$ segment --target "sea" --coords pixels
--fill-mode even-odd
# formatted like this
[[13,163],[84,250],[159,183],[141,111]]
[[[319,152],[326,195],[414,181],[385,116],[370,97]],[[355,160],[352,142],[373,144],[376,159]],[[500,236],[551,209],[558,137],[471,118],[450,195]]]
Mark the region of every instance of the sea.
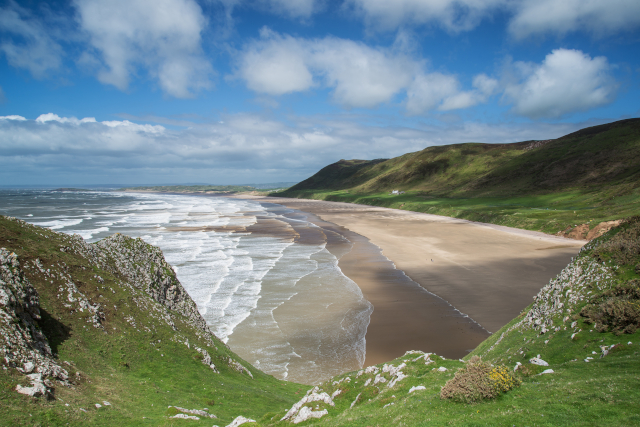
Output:
[[34,189],[0,189],[0,214],[14,217],[60,232],[79,235],[89,242],[95,242],[116,233],[121,233],[160,247],[184,287],[193,299],[213,333],[244,359],[263,371],[280,379],[309,384],[316,384],[344,372],[360,369],[364,364],[366,348],[365,334],[373,308],[355,283],[343,274],[338,265],[339,258],[350,251],[352,243],[342,235],[312,223],[308,214],[271,203],[207,195],[163,194],[108,191],[65,191]]

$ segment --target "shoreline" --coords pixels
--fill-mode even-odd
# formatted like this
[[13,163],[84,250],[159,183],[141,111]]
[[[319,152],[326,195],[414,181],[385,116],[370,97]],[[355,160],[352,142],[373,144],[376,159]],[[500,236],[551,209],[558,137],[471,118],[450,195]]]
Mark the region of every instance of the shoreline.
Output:
[[[324,230],[341,235],[351,243],[352,248],[338,259],[338,265],[344,275],[356,283],[363,295],[373,306],[366,332],[366,349],[364,367],[387,362],[403,355],[406,351],[413,350],[436,353],[445,357],[455,359],[463,357],[491,334],[474,320],[454,307],[442,298],[425,289],[396,267],[394,263],[383,254],[381,249],[367,238],[339,225],[323,220],[313,213],[297,210],[297,214],[303,214],[307,220]],[[271,203],[268,199],[259,203]]]
[[191,194],[199,196],[235,198],[285,206],[307,214],[309,220],[319,226],[341,234],[354,244],[351,252],[341,257],[338,263],[344,274],[356,283],[367,300],[374,306],[366,336],[366,356],[364,367],[394,359],[408,350],[430,351],[449,358],[461,358],[520,313],[546,283],[564,268],[586,242],[530,231],[429,214],[349,203],[249,195],[205,194]]
[[537,232],[434,215],[365,205],[302,199],[237,195],[232,197],[284,205],[289,208],[311,213],[323,220],[337,225],[368,239],[401,271],[425,290],[437,296],[493,333],[517,316],[530,303],[541,288],[564,268],[586,242]]

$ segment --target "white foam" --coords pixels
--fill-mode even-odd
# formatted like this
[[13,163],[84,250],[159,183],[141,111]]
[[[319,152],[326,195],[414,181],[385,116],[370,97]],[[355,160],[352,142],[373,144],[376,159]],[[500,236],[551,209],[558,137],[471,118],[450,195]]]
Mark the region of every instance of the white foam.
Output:
[[33,222],[33,224],[53,230],[59,230],[64,228],[73,226],[78,225],[83,222],[84,218],[79,218],[65,219],[62,218],[58,219],[53,219],[49,221]]

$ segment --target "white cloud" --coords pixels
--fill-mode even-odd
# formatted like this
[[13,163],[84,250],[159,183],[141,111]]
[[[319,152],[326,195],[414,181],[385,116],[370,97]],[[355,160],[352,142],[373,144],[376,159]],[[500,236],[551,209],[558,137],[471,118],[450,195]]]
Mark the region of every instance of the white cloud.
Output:
[[398,43],[391,48],[370,47],[360,42],[332,37],[320,39],[306,39],[280,35],[264,28],[259,40],[249,43],[239,55],[237,77],[243,78],[250,89],[260,93],[278,95],[309,90],[314,87],[324,87],[332,89],[333,100],[346,107],[358,107],[371,108],[393,100],[397,96],[407,95],[407,110],[412,114],[419,114],[438,107],[443,110],[466,108],[484,101],[493,92],[498,82],[482,74],[473,81],[475,89],[469,92],[461,92],[461,85],[455,76],[438,73],[426,73],[424,61],[414,59],[405,53],[404,43]]
[[373,107],[381,103],[389,101],[411,82],[412,77],[420,68],[420,64],[399,52],[372,48],[362,43],[329,37],[324,39],[312,42],[309,48],[311,55],[309,60],[313,68],[324,77],[326,86],[334,88],[333,98],[336,102],[349,107]]
[[462,91],[459,82],[454,76],[435,73],[417,75],[415,79],[407,91],[407,111],[411,114],[419,114],[436,108],[441,111],[445,111],[468,108],[484,102],[494,93],[498,85],[497,81],[483,74],[477,75],[473,80],[473,91]]
[[515,15],[509,25],[509,31],[517,38],[524,38],[532,35],[549,33],[562,35],[570,32],[582,30],[599,35],[608,34],[630,29],[640,26],[640,2],[635,0],[527,0],[519,3]]
[[617,87],[616,83],[609,72],[611,68],[605,57],[592,58],[579,50],[557,49],[548,54],[541,65],[521,62],[514,63],[514,69],[520,80],[507,84],[504,93],[506,99],[514,103],[513,112],[531,118],[557,118],[570,113],[587,110],[607,104],[613,100]]
[[460,84],[456,78],[452,76],[439,73],[419,74],[407,91],[407,111],[411,114],[421,114],[422,112],[434,109],[446,98],[454,96],[458,93]]
[[263,40],[249,46],[243,53],[240,60],[240,76],[247,82],[247,86],[254,91],[274,95],[280,95],[288,93],[308,90],[313,84],[313,77],[306,64],[308,58],[304,47],[299,41],[289,36],[282,37],[266,30],[262,30]]
[[35,121],[38,123],[44,123],[53,121],[61,123],[67,123],[76,124],[96,122],[96,119],[92,117],[84,118],[80,120],[75,117],[65,118],[67,117],[61,117],[56,114],[52,113],[47,113],[39,116]]
[[509,0],[396,0],[392,1],[386,0],[346,0],[346,5],[354,9],[356,13],[363,17],[369,27],[385,30],[391,30],[407,24],[430,24],[434,23],[451,32],[457,32],[470,30],[476,27],[484,17],[494,10],[505,5]]
[[[78,119],[75,117],[61,117],[53,113],[46,113],[39,116],[35,119],[35,123],[44,124],[51,122],[55,122],[63,124],[68,124],[78,126],[89,123],[95,123],[112,128],[122,127],[126,128],[130,131],[137,132],[144,132],[156,134],[162,134],[166,129],[162,125],[138,124],[128,121],[130,120],[116,121],[107,121],[97,122],[94,117],[87,117],[82,119]],[[16,120],[27,120],[23,117],[19,116],[8,116],[4,117],[0,117],[0,119],[4,118]]]
[[25,121],[27,120],[25,117],[17,115],[10,115],[8,116],[0,116],[0,120],[12,120],[21,121]]
[[201,44],[201,34],[207,23],[200,7],[194,0],[113,0],[106,2],[98,0],[75,0],[80,25],[89,36],[91,45],[99,53],[98,58],[87,52],[81,60],[86,64],[105,64],[97,70],[97,77],[101,82],[113,85],[122,90],[127,89],[131,77],[137,73],[138,67],[146,68],[151,76],[158,79],[159,85],[165,93],[180,98],[191,97],[196,91],[210,87],[211,66],[202,53]]
[[4,38],[0,43],[0,51],[5,54],[9,63],[15,67],[27,69],[34,77],[39,79],[47,77],[52,71],[60,68],[62,64],[62,47],[49,35],[50,33],[41,21],[36,18],[27,10],[10,1],[7,7],[0,9],[0,31],[10,34],[11,38]]

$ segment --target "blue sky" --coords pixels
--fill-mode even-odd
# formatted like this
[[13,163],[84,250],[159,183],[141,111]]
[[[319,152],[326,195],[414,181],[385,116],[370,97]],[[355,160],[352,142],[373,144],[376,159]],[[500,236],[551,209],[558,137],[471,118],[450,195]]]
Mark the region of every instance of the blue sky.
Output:
[[48,2],[28,0],[0,2],[0,182],[5,185],[41,185],[192,183],[230,184],[299,181],[340,158],[388,158],[434,145],[468,142],[502,143],[558,137],[584,127],[640,115],[640,3],[636,0],[295,0],[80,0]]

